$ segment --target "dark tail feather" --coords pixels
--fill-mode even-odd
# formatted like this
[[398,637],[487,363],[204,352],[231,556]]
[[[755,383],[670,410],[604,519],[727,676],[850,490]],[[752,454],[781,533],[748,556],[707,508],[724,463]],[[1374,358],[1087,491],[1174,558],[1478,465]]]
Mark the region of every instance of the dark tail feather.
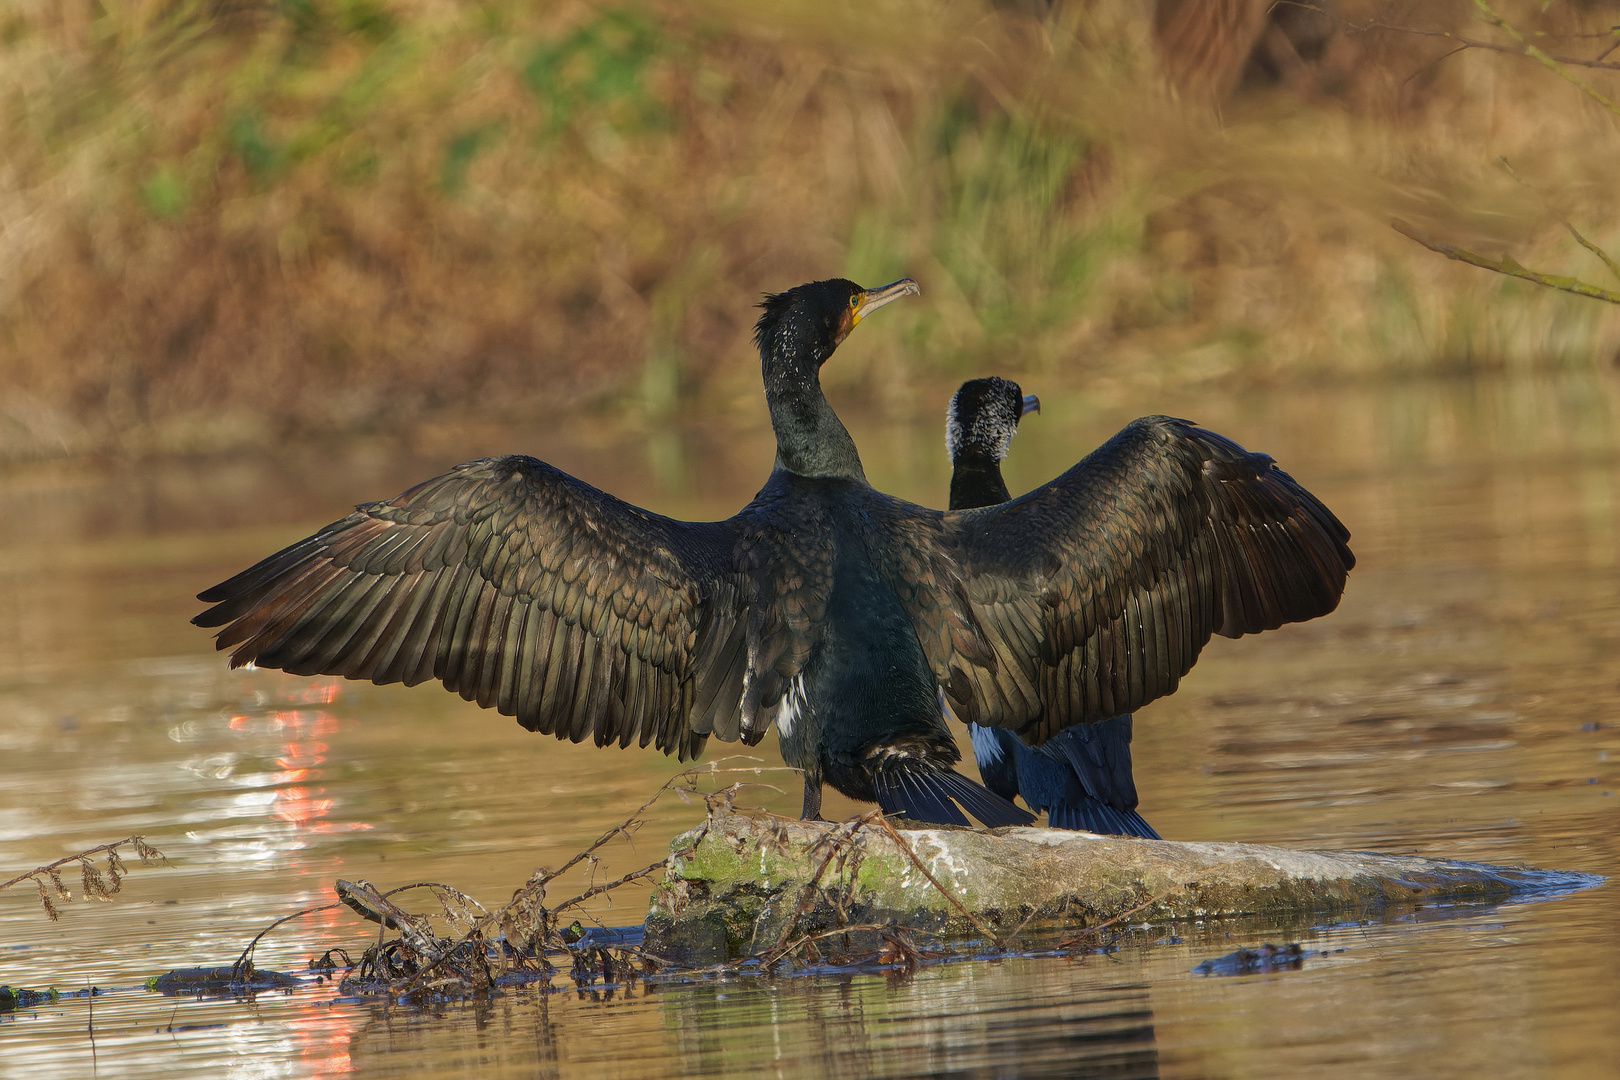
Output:
[[1122,818],[1127,830],[1123,835],[1130,835],[1146,839],[1159,840],[1163,838],[1136,810],[1115,811]]
[[970,779],[955,772],[933,773],[931,778],[944,786],[960,806],[988,827],[1027,826],[1034,823],[1035,816]]
[[879,804],[886,813],[903,814],[913,821],[967,826],[971,824],[962,813],[963,809],[989,827],[1032,824],[1035,819],[1032,815],[964,776],[949,770],[898,768],[892,765],[879,771],[872,779]]
[[1099,834],[1129,836],[1150,839],[1161,839],[1158,833],[1134,810],[1120,810],[1087,797],[1076,803],[1061,804],[1049,808],[1049,826],[1055,828],[1087,831]]
[[880,770],[873,778],[878,803],[885,813],[902,815],[912,821],[967,826],[971,825],[941,787],[929,782],[933,779],[933,774],[921,774],[913,770],[891,767]]

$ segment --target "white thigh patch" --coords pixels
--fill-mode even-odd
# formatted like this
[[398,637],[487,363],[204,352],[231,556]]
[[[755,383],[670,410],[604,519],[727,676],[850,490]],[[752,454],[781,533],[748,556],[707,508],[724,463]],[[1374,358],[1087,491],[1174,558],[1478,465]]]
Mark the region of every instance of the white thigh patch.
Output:
[[771,712],[770,720],[776,725],[780,736],[785,737],[791,735],[794,726],[808,705],[804,688],[803,675],[799,674],[791,680],[781,698]]

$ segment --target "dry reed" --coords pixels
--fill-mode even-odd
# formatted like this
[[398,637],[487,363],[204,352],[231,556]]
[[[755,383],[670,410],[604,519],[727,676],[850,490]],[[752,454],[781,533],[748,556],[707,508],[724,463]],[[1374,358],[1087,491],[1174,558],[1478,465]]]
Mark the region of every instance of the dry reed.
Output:
[[[1493,25],[1470,0],[1422,5],[1343,0],[1302,31],[1299,9],[1200,23],[1201,0],[1167,3],[1159,26],[1131,0],[930,6],[914,0],[776,5],[577,2],[540,8],[510,0],[468,5],[411,0],[133,0],[10,6],[0,25],[0,456],[208,451],[310,432],[393,431],[426,418],[560,416],[606,403],[659,416],[694,402],[721,413],[758,393],[746,332],[759,291],[839,272],[870,281],[910,273],[924,281],[924,301],[862,332],[868,364],[829,367],[827,376],[896,409],[935,399],[939,382],[989,370],[1093,386],[1379,374],[1393,370],[1610,362],[1620,344],[1617,312],[1437,258],[1387,228],[1395,216],[1448,243],[1578,278],[1591,258],[1557,226],[1561,217],[1610,251],[1619,232],[1610,192],[1620,156],[1614,116],[1519,47],[1504,25],[1586,65],[1578,78],[1599,96],[1616,97],[1601,14],[1575,5],[1495,4]],[[1541,197],[1494,165],[1512,159]]]

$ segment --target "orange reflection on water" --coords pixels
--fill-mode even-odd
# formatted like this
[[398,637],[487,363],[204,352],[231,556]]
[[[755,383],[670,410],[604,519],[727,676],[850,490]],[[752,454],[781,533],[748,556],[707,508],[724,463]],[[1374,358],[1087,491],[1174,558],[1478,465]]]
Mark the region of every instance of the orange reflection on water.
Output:
[[[375,827],[367,822],[334,823],[328,820],[338,801],[327,796],[325,787],[315,786],[323,777],[323,766],[329,747],[325,740],[339,732],[339,718],[323,708],[278,707],[266,714],[234,714],[227,721],[232,730],[249,730],[257,723],[263,723],[265,731],[286,737],[275,760],[280,772],[274,777],[277,788],[267,816],[290,823],[301,829],[320,832],[369,830]],[[284,703],[294,705],[329,705],[343,692],[340,680],[317,680],[313,682],[289,682],[279,694]]]
[[[344,1017],[319,994],[311,1001],[299,994],[300,1002],[288,1023],[298,1060],[304,1065],[301,1075],[324,1077],[351,1073],[354,1067],[351,1058],[351,1049],[362,1018],[358,1012]],[[348,929],[344,916],[336,909],[312,911],[307,917],[305,925],[314,924],[314,934],[326,942],[344,936]]]
[[302,826],[307,826],[317,819],[327,817],[334,804],[333,799],[317,797],[324,794],[324,789],[317,789],[312,793],[307,787],[284,788],[277,792],[270,816]]

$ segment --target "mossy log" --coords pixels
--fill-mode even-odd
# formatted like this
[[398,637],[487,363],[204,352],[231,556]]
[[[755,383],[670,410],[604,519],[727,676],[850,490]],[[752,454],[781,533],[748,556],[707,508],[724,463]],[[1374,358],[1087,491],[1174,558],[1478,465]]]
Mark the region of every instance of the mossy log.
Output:
[[1497,901],[1521,893],[1582,888],[1602,880],[1587,875],[1363,852],[1306,851],[1247,844],[1152,841],[1039,828],[1009,828],[987,831],[942,827],[893,830],[875,816],[842,823],[800,821],[717,808],[701,826],[674,839],[666,878],[654,889],[646,924],[645,951],[684,964],[706,964],[771,953],[793,939],[846,925],[896,924],[943,935],[1001,936],[1025,927],[1080,931],[1131,913],[1133,921],[1254,915],[1283,916],[1354,911],[1438,900]]

